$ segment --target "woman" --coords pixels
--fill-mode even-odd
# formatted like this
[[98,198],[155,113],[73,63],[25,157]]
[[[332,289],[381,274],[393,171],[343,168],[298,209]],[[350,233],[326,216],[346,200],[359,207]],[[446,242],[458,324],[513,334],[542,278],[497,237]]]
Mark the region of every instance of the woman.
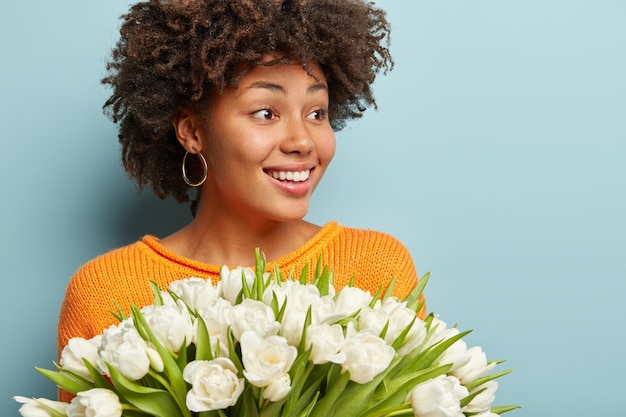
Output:
[[346,286],[354,275],[356,286],[374,292],[395,277],[394,295],[406,296],[418,279],[409,253],[397,240],[383,233],[344,227],[332,221],[322,227],[303,221],[314,189],[318,185],[335,152],[334,130],[340,129],[348,119],[358,118],[366,108],[375,104],[370,87],[377,73],[393,65],[387,48],[388,26],[384,12],[361,0],[153,0],[136,4],[123,19],[121,38],[113,52],[106,83],[112,87],[112,95],[105,105],[119,125],[124,167],[141,187],[151,186],[160,197],[172,196],[181,202],[189,201],[190,187],[199,191],[191,206],[196,216],[188,226],[162,239],[151,236],[101,256],[83,266],[70,281],[60,315],[58,342],[61,350],[71,337],[91,338],[116,321],[109,311],[114,309],[114,300],[127,312],[130,304],[149,305],[153,297],[147,281],[152,279],[165,289],[171,281],[192,276],[217,279],[221,264],[231,267],[252,265],[256,246],[266,254],[269,266],[276,262],[283,272],[316,264],[319,258],[335,272],[335,286]]

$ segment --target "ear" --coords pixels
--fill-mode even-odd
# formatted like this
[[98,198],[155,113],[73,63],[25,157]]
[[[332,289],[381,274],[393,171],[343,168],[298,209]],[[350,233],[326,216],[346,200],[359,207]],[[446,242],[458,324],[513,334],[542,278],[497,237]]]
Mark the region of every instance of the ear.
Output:
[[177,138],[179,142],[187,152],[195,154],[202,151],[202,147],[201,120],[195,113],[185,108],[178,109],[174,118],[173,125]]

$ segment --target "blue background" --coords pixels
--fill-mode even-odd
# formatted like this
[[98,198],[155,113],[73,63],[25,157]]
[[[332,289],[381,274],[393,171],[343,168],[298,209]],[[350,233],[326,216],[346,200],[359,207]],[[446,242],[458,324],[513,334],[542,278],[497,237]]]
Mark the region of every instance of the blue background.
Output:
[[[626,219],[626,2],[618,0],[528,0],[418,1],[380,0],[393,24],[393,47],[397,68],[375,84],[379,107],[338,134],[338,154],[316,195],[308,219],[320,223],[335,219],[346,225],[383,230],[400,238],[411,251],[419,271],[432,273],[426,293],[430,309],[464,329],[476,329],[467,340],[483,347],[491,359],[505,359],[515,371],[501,380],[497,403],[524,405],[510,416],[624,416],[625,365]],[[3,416],[17,415],[13,394],[54,397],[56,388],[32,367],[50,367],[55,357],[55,326],[67,279],[83,262],[107,250],[134,241],[146,232],[164,236],[189,220],[188,209],[137,192],[120,169],[115,127],[100,111],[108,93],[98,82],[104,74],[105,58],[117,36],[118,16],[126,10],[127,1],[41,0],[3,1],[0,22],[0,121],[2,126],[0,230],[0,276],[3,283],[0,408]]]

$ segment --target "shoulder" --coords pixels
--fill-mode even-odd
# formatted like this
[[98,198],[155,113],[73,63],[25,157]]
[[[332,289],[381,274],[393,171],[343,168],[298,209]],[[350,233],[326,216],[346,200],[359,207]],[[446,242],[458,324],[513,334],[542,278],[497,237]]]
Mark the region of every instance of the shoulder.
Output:
[[106,327],[115,322],[114,318],[109,312],[115,309],[114,302],[119,302],[123,305],[128,305],[131,301],[129,297],[134,285],[133,268],[137,256],[141,256],[140,242],[109,251],[89,261],[79,268],[69,281],[61,308],[58,329],[58,342],[61,349],[71,337],[81,337],[90,338],[101,332]]
[[387,233],[369,229],[363,229],[347,227],[342,226],[337,236],[337,241],[347,249],[359,252],[361,256],[376,257],[410,257],[409,251],[402,242],[395,237]]
[[[106,252],[90,260],[81,266],[69,280],[66,290],[66,298],[91,297],[89,298],[99,297],[110,298],[112,294],[118,297],[121,292],[138,291],[137,286],[143,288],[150,280],[154,280],[160,285],[170,281],[172,275],[178,272],[182,274],[186,272],[177,270],[169,259],[153,249],[150,242],[159,240],[151,236],[145,236],[144,238],[133,243]],[[190,273],[186,275],[194,275]]]
[[131,244],[111,250],[92,259],[81,266],[72,277],[72,281],[86,279],[90,280],[98,279],[98,277],[105,277],[109,280],[120,274],[125,273],[136,264],[138,263],[141,258],[147,256],[142,248],[143,244],[140,240]]
[[417,275],[412,256],[404,244],[397,238],[387,233],[368,229],[360,229],[341,226],[333,242],[327,255],[327,261],[340,276],[342,281],[353,274],[357,279],[357,285],[369,290],[375,290],[382,283],[388,283],[391,278],[396,278],[395,290],[396,295],[403,297],[408,294],[417,281]]

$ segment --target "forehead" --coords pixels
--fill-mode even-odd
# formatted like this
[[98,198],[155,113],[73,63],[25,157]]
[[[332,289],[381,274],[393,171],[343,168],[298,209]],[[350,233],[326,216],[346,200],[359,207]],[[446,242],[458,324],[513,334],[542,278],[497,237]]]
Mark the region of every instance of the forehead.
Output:
[[321,94],[328,98],[328,86],[322,70],[318,64],[305,68],[299,63],[277,63],[269,65],[258,65],[253,67],[244,75],[236,86],[227,87],[221,96],[222,99],[228,97],[235,99],[242,97],[256,97],[260,94],[268,93],[295,97],[311,97]]
[[263,78],[275,80],[285,79],[298,79],[304,82],[313,83],[319,83],[326,84],[326,78],[320,65],[314,62],[310,62],[305,65],[299,61],[295,60],[288,60],[282,57],[277,57],[274,55],[265,55],[261,64],[251,66],[239,82],[240,85],[252,79]]

